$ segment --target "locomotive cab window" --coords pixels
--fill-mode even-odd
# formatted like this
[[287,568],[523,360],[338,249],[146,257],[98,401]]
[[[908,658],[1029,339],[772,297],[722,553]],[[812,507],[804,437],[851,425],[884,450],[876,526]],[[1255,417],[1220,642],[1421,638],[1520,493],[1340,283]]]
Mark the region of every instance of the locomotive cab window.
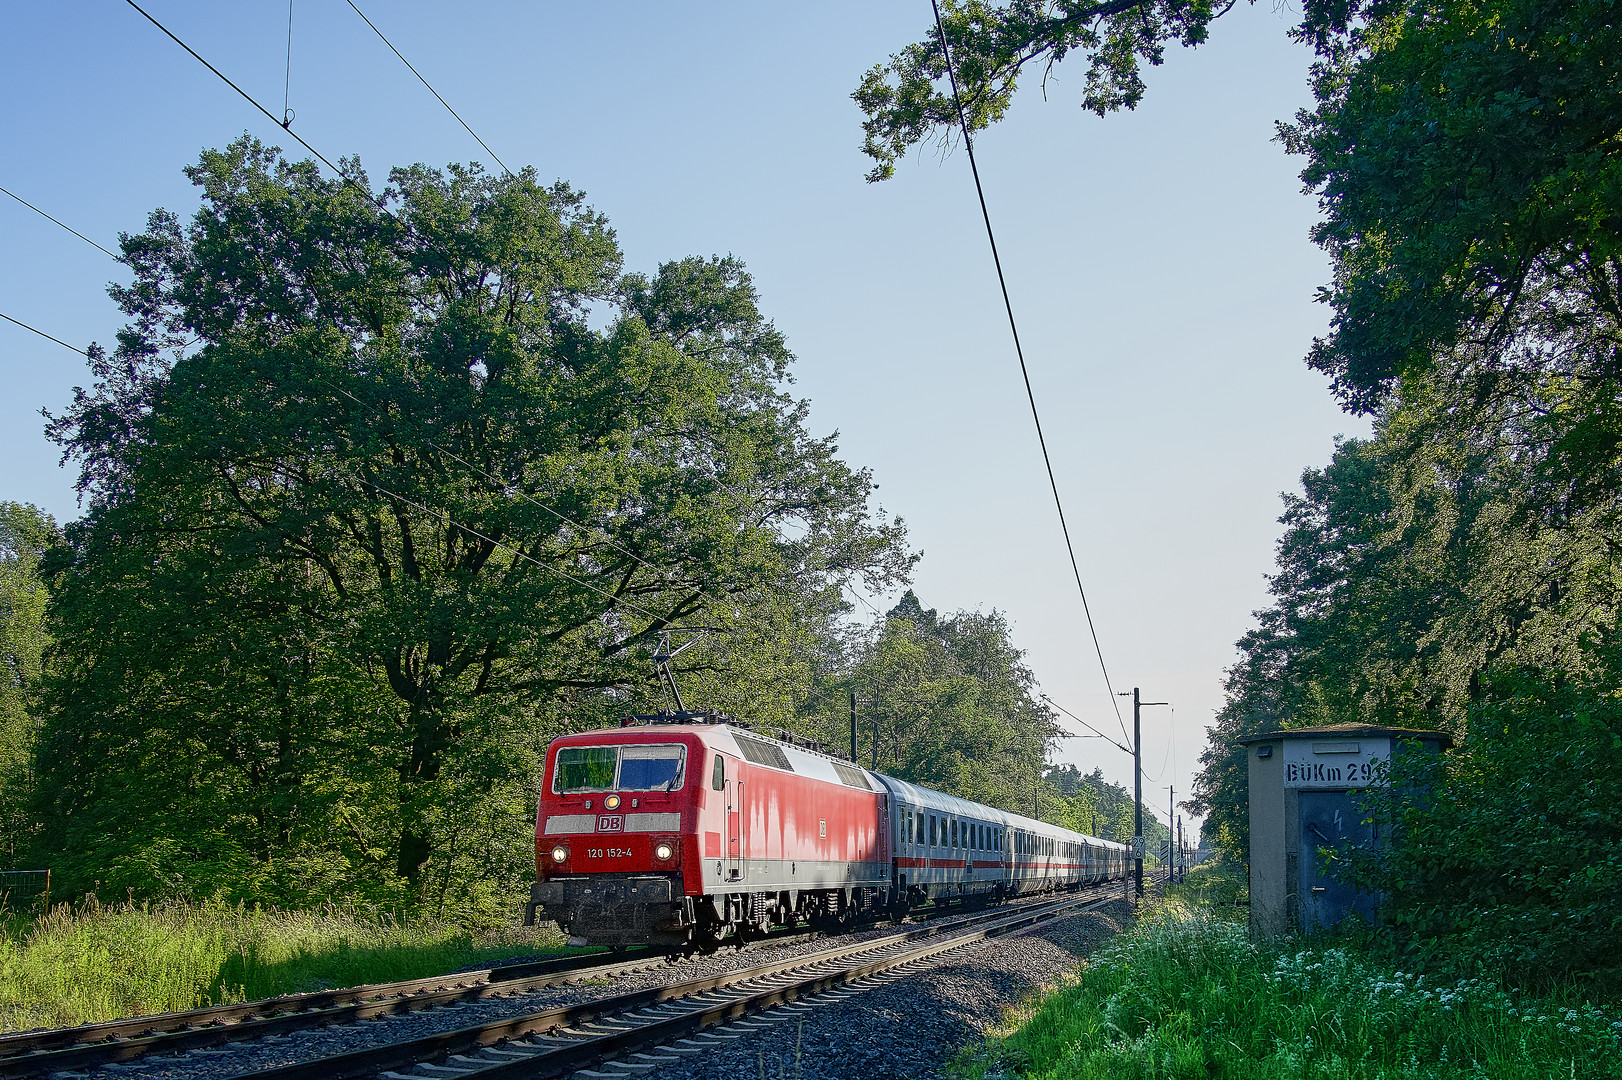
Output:
[[622,790],[641,791],[672,791],[682,787],[686,748],[678,744],[653,744],[620,747],[620,775],[617,787]]
[[687,748],[680,744],[662,743],[637,745],[563,747],[558,752],[554,768],[552,788],[553,793],[572,793],[614,790],[629,791],[674,791],[682,786]]
[[721,755],[716,753],[712,774],[712,789],[721,792],[725,787],[725,758]]
[[558,752],[555,763],[552,789],[554,793],[567,792],[608,790],[612,788],[618,759],[617,750],[613,747],[563,747]]

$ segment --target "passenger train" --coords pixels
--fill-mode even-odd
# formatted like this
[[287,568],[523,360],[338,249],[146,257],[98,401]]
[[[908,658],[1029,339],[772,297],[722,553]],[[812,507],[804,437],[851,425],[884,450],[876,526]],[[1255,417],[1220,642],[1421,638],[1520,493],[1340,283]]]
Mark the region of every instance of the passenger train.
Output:
[[711,951],[729,938],[740,943],[765,934],[770,927],[801,923],[832,930],[866,917],[900,916],[925,903],[981,904],[1125,877],[1129,848],[872,772],[784,732],[780,739],[721,714],[680,712],[627,718],[620,727],[558,737],[548,747],[535,830],[537,873],[524,921],[532,926],[538,916],[557,921],[573,943]]

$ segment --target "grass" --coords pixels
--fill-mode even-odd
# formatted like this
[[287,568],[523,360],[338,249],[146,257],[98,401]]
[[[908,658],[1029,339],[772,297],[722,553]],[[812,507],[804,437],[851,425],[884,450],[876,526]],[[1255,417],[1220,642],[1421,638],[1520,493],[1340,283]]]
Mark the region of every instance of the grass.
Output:
[[310,912],[239,906],[176,903],[103,905],[59,905],[43,915],[0,922],[0,1031],[72,1025],[336,987],[416,978],[498,962],[511,957],[561,952],[563,941],[552,928],[473,931],[451,922],[396,916],[390,912],[332,906]]
[[1550,1077],[1613,1078],[1622,1074],[1622,1014],[1582,1002],[1518,996],[1476,978],[1438,981],[1378,963],[1348,940],[1317,938],[1268,947],[1254,947],[1221,875],[1209,871],[1144,914],[1131,929],[1095,954],[1070,981],[1013,1018],[1014,1028],[961,1054],[952,1066],[958,1080],[1184,1080],[1454,1080],[1545,1080]]

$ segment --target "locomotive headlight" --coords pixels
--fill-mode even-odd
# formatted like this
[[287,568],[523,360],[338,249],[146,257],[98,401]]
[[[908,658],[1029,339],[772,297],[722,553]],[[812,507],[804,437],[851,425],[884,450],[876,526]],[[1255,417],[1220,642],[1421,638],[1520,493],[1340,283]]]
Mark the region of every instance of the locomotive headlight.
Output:
[[568,855],[568,849],[562,845],[552,848],[551,857],[555,863],[561,863],[565,861]]
[[609,795],[604,800],[603,806],[609,810],[616,810],[621,804],[621,798],[617,795]]
[[673,847],[668,843],[660,843],[655,848],[655,855],[660,860],[669,860],[673,855]]

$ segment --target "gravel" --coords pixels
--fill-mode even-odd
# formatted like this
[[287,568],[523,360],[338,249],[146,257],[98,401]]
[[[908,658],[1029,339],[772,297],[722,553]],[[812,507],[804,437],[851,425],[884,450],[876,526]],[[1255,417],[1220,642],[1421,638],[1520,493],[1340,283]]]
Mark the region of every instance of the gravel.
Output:
[[[942,1068],[958,1050],[999,1027],[1006,1011],[1018,1006],[1074,968],[1078,960],[1122,928],[1132,909],[1128,901],[1117,898],[1107,905],[1021,934],[990,939],[924,972],[855,993],[843,1002],[821,1005],[803,1014],[803,1029],[796,1019],[781,1021],[756,1034],[743,1036],[705,1053],[641,1074],[645,1080],[757,1080],[764,1056],[766,1076],[826,1080],[942,1080]],[[794,1066],[796,1038],[800,1041],[799,1073]]]
[[[1118,899],[1104,908],[1066,919],[1022,935],[992,939],[918,975],[865,989],[843,1002],[821,1005],[803,1015],[802,1074],[804,1078],[901,1078],[930,1080],[954,1051],[996,1025],[1004,1012],[1075,965],[1076,959],[1118,929],[1130,908]],[[805,937],[765,943],[651,968],[602,982],[552,988],[337,1027],[315,1029],[195,1051],[172,1058],[150,1058],[60,1076],[154,1080],[221,1080],[247,1072],[358,1050],[684,980],[728,972],[895,933],[895,926],[886,925],[836,937]],[[757,1078],[761,1052],[773,1063],[794,1051],[795,1025],[788,1021],[722,1044],[713,1050],[643,1074],[651,1080],[697,1080]],[[767,1074],[777,1078],[780,1069],[774,1063]]]

